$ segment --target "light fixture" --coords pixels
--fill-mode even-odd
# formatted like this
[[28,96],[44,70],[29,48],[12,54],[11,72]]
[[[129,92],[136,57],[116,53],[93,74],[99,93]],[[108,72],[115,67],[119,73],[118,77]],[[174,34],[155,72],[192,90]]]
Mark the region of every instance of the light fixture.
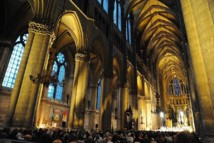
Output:
[[[57,73],[55,73],[52,71],[54,60],[56,57],[57,50],[54,48],[50,48],[49,53],[49,58],[47,70],[44,70],[40,73],[34,74],[36,73],[32,72],[31,75],[29,75],[31,81],[35,84],[42,84],[47,87],[48,87],[50,83],[54,84],[54,85],[58,84],[59,86],[63,86],[64,84],[64,80],[60,82],[59,81],[57,75]],[[57,38],[59,33],[62,20],[62,15],[61,18],[59,20],[59,25],[57,31],[56,36]],[[62,10],[62,14],[64,12],[65,4],[65,0],[64,1]],[[52,38],[53,42],[55,39],[55,35],[53,39]]]
[[56,74],[54,74],[48,75],[50,74],[46,71],[44,71],[40,74],[34,75],[30,75],[30,79],[34,84],[38,84],[40,83],[46,85],[44,86],[48,86],[50,83],[57,84],[59,82]]
[[160,117],[163,118],[164,116],[164,112],[161,111],[160,113]]

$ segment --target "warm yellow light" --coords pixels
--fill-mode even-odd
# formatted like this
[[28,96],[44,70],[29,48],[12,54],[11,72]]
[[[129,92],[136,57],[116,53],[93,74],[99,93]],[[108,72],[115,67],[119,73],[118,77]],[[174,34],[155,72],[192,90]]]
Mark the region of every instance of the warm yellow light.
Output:
[[163,118],[164,117],[164,113],[162,112],[160,112],[160,117]]
[[40,128],[46,128],[46,125],[45,124],[41,124],[37,127]]

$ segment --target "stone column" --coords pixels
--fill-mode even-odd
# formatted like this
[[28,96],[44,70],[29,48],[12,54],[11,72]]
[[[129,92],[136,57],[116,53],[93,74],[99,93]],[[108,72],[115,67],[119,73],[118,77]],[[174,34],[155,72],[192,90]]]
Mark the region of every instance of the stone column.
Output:
[[132,118],[134,123],[134,129],[137,130],[138,128],[138,96],[137,98],[138,94],[137,96],[137,91],[131,91],[130,93],[131,99],[131,103],[132,107],[131,105],[133,114]]
[[121,106],[120,105],[122,101],[121,100],[121,89],[119,86],[117,94],[117,106],[116,104],[117,108],[117,111],[115,115],[117,118],[116,117],[117,123],[117,130],[120,130],[121,128],[121,116],[120,118]]
[[120,109],[118,110],[119,114],[120,122],[120,129],[124,130],[122,129],[126,128],[126,119],[125,115],[126,116],[125,112],[129,105],[129,100],[128,85],[126,84],[125,83],[124,87],[120,87],[119,89],[120,93],[119,97],[120,101]]
[[[33,84],[29,77],[29,75],[34,73],[39,74],[43,73],[42,72],[46,56],[48,47],[53,43],[50,42],[51,38],[52,32],[49,26],[39,23],[34,22],[30,22],[29,25],[29,33],[34,33],[28,40],[26,45],[28,45],[28,41],[30,41],[31,46],[29,51],[25,69],[22,82],[21,81],[20,91],[18,94],[18,101],[16,107],[15,114],[13,120],[13,125],[16,126],[21,126],[28,127],[35,126],[31,123],[33,123],[35,111],[36,101],[37,103],[38,94],[39,84]],[[23,59],[22,61],[21,65],[23,63]],[[21,70],[19,70],[20,74]],[[26,53],[25,51],[24,54]],[[19,73],[18,76],[19,78]]]
[[0,66],[1,64],[0,68],[1,66],[0,71],[0,76],[1,74],[0,78],[0,82],[1,84],[5,75],[5,72],[9,62],[10,57],[12,52],[11,52],[13,49],[11,43],[5,42],[1,41],[3,42],[0,42],[0,51],[1,49],[0,54]]
[[146,104],[146,130],[150,130],[151,128],[151,119],[152,121],[151,116],[151,102],[150,98],[146,99],[145,98]]
[[108,130],[112,129],[111,128],[111,121],[112,105],[112,77],[106,76],[105,75],[101,81],[102,82],[101,85],[101,94],[102,92],[101,97],[102,95],[101,100],[100,117],[100,124],[101,128],[103,131]]
[[85,98],[88,84],[89,66],[89,56],[88,54],[80,53],[76,53],[75,58],[75,65],[74,78],[73,85],[72,98],[70,106],[69,122],[69,126],[70,128],[72,124],[73,126],[73,128],[83,128],[84,124],[85,103]]
[[5,126],[11,126],[15,111],[18,99],[20,92],[21,87],[24,75],[28,60],[30,51],[31,51],[32,45],[34,39],[35,33],[30,31],[29,30],[28,38],[27,42],[25,46],[24,51],[20,65],[16,80],[15,84],[14,85],[13,91],[11,95],[9,107],[8,108],[8,112],[7,117],[5,122]]
[[189,48],[188,48],[191,59],[192,65],[194,72],[195,78],[196,92],[196,96],[198,96],[200,109],[200,116],[202,120],[201,127],[196,128],[199,133],[199,128],[200,128],[200,134],[206,138],[205,142],[212,142],[214,134],[214,95],[214,80],[213,76],[214,66],[211,66],[214,59],[214,30],[213,23],[214,21],[212,17],[214,7],[213,3],[212,5],[208,4],[213,2],[206,0],[202,2],[200,1],[185,0],[181,0],[181,4],[187,35],[189,44]]
[[95,124],[96,124],[95,120],[96,116],[96,110],[97,96],[97,85],[90,85],[89,87],[91,91],[90,94],[91,94],[90,98],[91,96],[90,101],[90,105],[89,109],[90,113],[89,126],[91,129],[95,129]]

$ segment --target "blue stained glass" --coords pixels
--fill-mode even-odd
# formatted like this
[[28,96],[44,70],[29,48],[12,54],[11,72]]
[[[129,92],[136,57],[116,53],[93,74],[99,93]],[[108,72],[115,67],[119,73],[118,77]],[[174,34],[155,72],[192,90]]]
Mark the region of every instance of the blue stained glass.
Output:
[[120,3],[116,0],[114,2],[114,6],[113,17],[114,25],[115,23],[120,31],[122,30],[122,26],[121,17],[122,19],[121,15],[122,17],[121,7]]
[[58,66],[55,60],[53,66],[52,70],[52,74],[57,73],[58,69]]
[[20,36],[19,36],[16,41],[16,42],[20,42],[21,40],[20,41]]
[[[52,74],[56,74],[57,73],[57,75],[56,75],[58,80],[60,83],[64,80],[65,76],[65,66],[66,64],[64,55],[62,53],[58,53],[56,61],[55,60],[53,66],[52,70]],[[48,94],[50,94],[50,96],[48,95],[48,97],[53,98],[55,97],[55,99],[60,100],[62,100],[63,92],[63,85],[58,84],[56,85],[52,85],[50,89],[50,92]]]
[[57,84],[56,93],[56,98],[57,100],[61,100],[62,99],[63,87],[62,87],[58,85]]
[[61,53],[60,52],[57,56],[57,60],[59,63],[63,63],[65,60],[64,55]]
[[103,0],[103,6],[104,10],[108,13],[108,0]]
[[[130,19],[128,19],[126,22],[126,39],[131,45],[131,26]],[[128,14],[128,18],[130,17]]]
[[[11,57],[9,61],[9,63],[3,80],[2,85],[2,86],[10,88],[13,88],[14,86],[15,81],[17,76],[18,71],[21,61],[22,56],[24,51],[25,43],[27,42],[24,42],[27,40],[28,34],[24,34],[24,35],[18,37],[16,41],[16,43],[13,49]],[[22,38],[24,41],[21,41]]]
[[[56,94],[56,98],[57,100],[61,100],[62,99],[63,87],[58,85],[57,84]],[[65,72],[65,67],[62,65],[59,70],[59,73],[58,78],[59,82],[63,81],[64,80]]]
[[97,93],[97,98],[96,109],[99,110],[100,108],[101,92],[101,83],[100,78],[98,82]]
[[28,36],[28,34],[24,34],[23,37],[24,44],[26,44]]
[[58,78],[59,82],[60,81],[64,80],[65,72],[65,67],[62,65],[60,68]]
[[53,84],[51,83],[48,88],[48,96],[49,98],[53,98],[55,88]]
[[174,81],[174,87],[175,95],[180,95],[180,87],[178,79],[175,78]]
[[118,27],[121,32],[122,23],[121,22],[121,6],[122,5],[118,4]]
[[97,1],[101,4],[102,1],[100,0]]
[[117,24],[117,4],[116,0],[115,0],[114,5],[113,18],[114,24],[118,25]]

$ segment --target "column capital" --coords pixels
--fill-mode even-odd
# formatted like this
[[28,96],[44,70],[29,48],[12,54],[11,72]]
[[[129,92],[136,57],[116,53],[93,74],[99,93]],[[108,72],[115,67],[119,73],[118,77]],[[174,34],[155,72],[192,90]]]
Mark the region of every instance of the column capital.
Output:
[[1,48],[2,47],[11,47],[12,45],[13,44],[9,41],[0,41]]
[[75,60],[78,61],[86,61],[84,62],[89,61],[89,54],[85,53],[76,53],[75,56]]
[[52,35],[53,33],[52,28],[49,26],[41,23],[33,22],[35,21],[30,21],[29,24],[29,30],[28,28],[29,32],[30,32],[42,34],[47,35],[45,34]]

